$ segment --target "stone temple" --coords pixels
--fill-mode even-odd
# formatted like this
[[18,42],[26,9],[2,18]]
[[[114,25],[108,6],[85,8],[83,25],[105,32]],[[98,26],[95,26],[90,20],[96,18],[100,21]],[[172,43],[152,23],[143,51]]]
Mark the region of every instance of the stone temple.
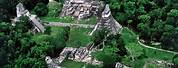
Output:
[[43,26],[41,21],[36,15],[30,14],[31,13],[27,10],[25,8],[22,3],[19,3],[16,7],[16,11],[17,17],[13,20],[16,22],[20,20],[18,19],[22,16],[27,16],[31,22],[31,23],[33,26],[33,27],[32,31],[35,32],[42,32],[42,34],[45,30],[44,26]]
[[106,4],[101,16],[102,16],[99,22],[98,21],[99,27],[102,26],[106,27],[107,28],[111,31],[111,33],[115,35],[122,30],[122,26],[116,21],[112,15],[108,4]]
[[109,29],[110,33],[111,34],[115,35],[121,32],[123,28],[122,27],[114,18],[112,15],[108,4],[106,4],[104,10],[102,12],[101,17],[99,21],[99,23],[98,21],[95,27],[91,33],[90,34],[91,36],[94,32],[95,31],[99,29],[103,29],[101,28],[104,27],[108,29]]
[[100,9],[99,9],[101,5],[101,1],[100,3],[99,0],[66,0],[63,2],[65,2],[63,6],[63,9],[60,15],[63,16],[69,16],[67,15],[73,16],[79,19],[83,18],[87,18],[93,15],[97,15],[100,11]]

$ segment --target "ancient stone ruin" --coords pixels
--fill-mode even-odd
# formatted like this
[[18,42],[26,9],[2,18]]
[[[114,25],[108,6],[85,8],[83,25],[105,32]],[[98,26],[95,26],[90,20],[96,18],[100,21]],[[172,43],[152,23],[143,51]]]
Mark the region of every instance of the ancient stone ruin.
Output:
[[63,9],[61,13],[61,16],[69,16],[67,15],[73,16],[79,19],[83,18],[87,18],[93,15],[97,15],[99,12],[100,10],[98,9],[102,7],[99,6],[101,6],[99,0],[65,0],[65,3],[63,5]]
[[[62,13],[60,14],[63,16],[65,16],[70,15],[80,19],[81,18],[87,18],[92,15],[94,14],[95,15],[99,14],[98,11],[99,13],[99,8],[102,8],[98,6],[99,1],[83,0],[65,0],[65,2]],[[52,65],[53,65],[62,63],[65,58],[75,61],[79,62],[83,62],[92,64],[97,65],[101,65],[102,63],[101,61],[97,61],[95,58],[91,57],[91,52],[96,52],[94,51],[99,50],[95,48],[97,47],[89,46],[88,47],[84,47],[76,48],[68,47],[64,48],[62,52],[60,54],[58,58],[53,59],[53,63],[52,61],[51,64],[49,64],[47,61],[48,65]],[[108,4],[106,4],[105,7],[100,16],[101,16],[99,22],[98,22],[93,30],[90,35],[92,35],[94,31],[99,30],[103,27],[106,27],[108,30],[109,28],[110,34],[114,34],[115,35],[122,31],[122,26],[114,19],[112,15]],[[118,68],[128,68],[127,66],[123,65],[122,64],[118,62],[115,67]],[[95,6],[93,5],[94,3],[95,5]]]
[[[113,34],[115,35],[121,32],[122,30],[122,26],[114,19],[112,15],[108,4],[104,5],[103,3],[99,2],[99,0],[65,0],[65,1],[62,12],[61,11],[61,16],[73,16],[79,19],[84,18],[88,18],[93,15],[97,15],[99,17],[99,21],[96,25],[92,32],[90,34],[91,36],[94,32],[94,31],[102,29],[104,27],[106,27],[111,32],[108,34]],[[96,59],[91,56],[91,52],[94,52],[99,49],[96,48],[98,47],[93,47],[92,45],[90,46],[77,48],[67,47],[63,49],[63,50],[60,54],[58,58],[56,58],[46,61],[49,67],[50,66],[54,66],[63,62],[63,60],[68,59],[79,62],[83,62],[92,64],[97,65],[101,65],[102,63],[101,61],[97,61]],[[118,62],[116,65],[116,68],[129,68],[125,66]],[[51,57],[45,57],[48,59]],[[100,10],[101,8],[103,9],[102,11]],[[49,61],[50,63],[47,62]],[[101,6],[102,5],[104,6]]]
[[115,35],[121,32],[123,28],[122,27],[114,18],[112,15],[108,4],[106,4],[101,16],[102,16],[100,20],[96,25],[92,32],[91,31],[90,35],[94,34],[92,33],[98,29],[101,29],[101,27],[105,27],[105,28],[109,29],[110,33],[110,34],[114,34]]
[[126,66],[123,64],[119,62],[117,62],[115,66],[115,68],[128,68],[130,67]]
[[48,66],[48,68],[60,68],[62,67],[58,66],[58,64],[54,62],[52,58],[48,56],[45,58],[45,60]]
[[98,23],[100,28],[100,26],[103,26],[107,28],[111,31],[111,33],[116,35],[118,31],[119,33],[122,29],[122,26],[114,19],[112,15],[108,4],[105,6],[105,8],[103,12],[102,11],[102,16],[99,23]]
[[[64,48],[62,52],[60,53],[59,57],[55,58],[52,58],[48,56],[47,55],[45,60],[48,66],[48,68],[64,68],[60,66],[59,66],[65,59],[69,59],[77,62],[82,62],[91,64],[96,65],[102,65],[102,62],[97,60],[91,56],[91,52],[95,52],[95,49],[94,51],[92,46],[91,45],[91,49],[87,47],[83,47],[77,48],[68,47]],[[123,64],[119,62],[117,62],[115,66],[115,68],[128,68],[130,67],[126,66]]]
[[89,50],[91,49],[86,47],[74,48],[70,47],[66,47],[66,49],[65,47],[61,53],[60,53],[59,57],[52,59],[48,56],[46,58],[46,60],[45,58],[47,65],[48,63],[48,68],[51,68],[60,67],[59,64],[63,62],[65,59],[69,59],[77,62],[82,62],[91,64],[96,65],[100,65],[103,63],[101,61],[97,61],[96,59],[91,56],[91,52],[94,52],[94,50]]
[[44,32],[45,30],[44,26],[42,25],[40,19],[35,15],[30,14],[30,12],[24,8],[23,4],[21,3],[19,3],[16,7],[16,11],[17,17],[13,20],[16,22],[20,20],[18,19],[22,16],[27,16],[31,22],[34,28],[32,31],[35,32]]

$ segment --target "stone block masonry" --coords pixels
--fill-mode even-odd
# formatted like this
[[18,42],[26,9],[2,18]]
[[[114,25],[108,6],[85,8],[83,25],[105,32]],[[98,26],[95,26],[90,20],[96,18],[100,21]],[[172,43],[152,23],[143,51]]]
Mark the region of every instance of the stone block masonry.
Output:
[[97,15],[99,12],[100,4],[99,0],[65,0],[65,3],[63,5],[63,9],[60,15],[61,16],[69,16],[67,15],[73,16],[79,19],[86,18],[87,18],[93,15]]

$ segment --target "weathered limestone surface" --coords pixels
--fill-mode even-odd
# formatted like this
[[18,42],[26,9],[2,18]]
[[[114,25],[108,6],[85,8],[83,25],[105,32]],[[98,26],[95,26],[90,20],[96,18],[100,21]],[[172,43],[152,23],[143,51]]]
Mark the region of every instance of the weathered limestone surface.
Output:
[[99,14],[100,9],[98,8],[102,8],[99,6],[101,6],[101,2],[100,4],[99,0],[65,0],[65,2],[63,6],[63,9],[60,15],[63,16],[67,16],[68,15],[73,16],[79,19],[83,18],[87,18],[93,15],[95,15]]
[[112,33],[113,34],[118,34],[116,33],[122,30],[122,26],[114,19],[112,15],[108,4],[105,6],[105,8],[103,12],[102,11],[102,16],[99,23],[100,26],[104,26],[109,29]]
[[18,19],[22,16],[26,16],[29,17],[30,20],[34,27],[33,31],[42,32],[46,31],[45,30],[44,26],[42,25],[40,19],[35,15],[30,14],[30,12],[24,8],[23,4],[21,3],[19,3],[16,7],[16,12],[17,16],[14,20],[15,22],[20,20]]
[[26,13],[24,13],[25,11],[27,12],[29,11],[26,11],[24,7],[22,3],[19,3],[16,7],[17,18],[18,17],[19,17],[23,15],[24,14]]
[[126,66],[125,65],[120,63],[121,62],[117,62],[115,66],[115,68],[130,68]]
[[[109,28],[110,34],[114,34],[115,35],[121,32],[122,30],[122,26],[114,19],[112,15],[108,4],[104,5],[105,4],[99,4],[102,3],[97,0],[65,0],[65,5],[64,3],[63,9],[61,15],[62,16],[69,16],[67,15],[73,16],[79,19],[83,18],[87,18],[91,16],[92,15],[96,15],[101,16],[99,21],[96,25],[93,30],[90,34],[91,35],[95,32],[93,31],[99,30],[103,27],[106,27],[108,30]],[[94,51],[94,47],[92,46],[87,46],[89,47],[84,47],[76,48],[68,47],[64,48],[62,52],[60,53],[59,57],[54,59],[54,63],[58,64],[62,63],[65,58],[73,60],[73,61],[82,62],[88,63],[96,65],[101,65],[102,63],[101,61],[97,61],[96,59],[91,57],[91,53],[98,49],[95,49]],[[118,68],[128,68],[128,67],[118,62],[115,67]],[[103,11],[100,11],[101,7],[102,9],[101,5],[103,5],[104,9]]]
[[121,32],[123,28],[122,27],[114,18],[112,15],[108,4],[107,5],[106,3],[105,8],[103,11],[101,16],[102,16],[100,20],[96,25],[92,32],[89,34],[92,35],[94,31],[97,31],[95,30],[102,28],[100,27],[105,27],[109,29],[110,33],[115,35]]
[[[95,51],[90,48],[86,47],[74,48],[70,47],[66,47],[66,49],[65,47],[61,53],[60,53],[59,57],[58,57],[54,59],[51,59],[48,55],[46,58],[46,63],[47,63],[49,68],[54,67],[60,67],[59,64],[63,62],[63,60],[68,59],[79,62],[89,63],[90,64],[97,65],[101,65],[102,63],[102,62],[97,60],[91,56],[91,52]],[[57,63],[58,65],[56,65]]]
[[60,68],[62,67],[58,66],[58,64],[54,62],[51,58],[52,57],[47,56],[45,59],[46,62],[48,66],[48,68]]

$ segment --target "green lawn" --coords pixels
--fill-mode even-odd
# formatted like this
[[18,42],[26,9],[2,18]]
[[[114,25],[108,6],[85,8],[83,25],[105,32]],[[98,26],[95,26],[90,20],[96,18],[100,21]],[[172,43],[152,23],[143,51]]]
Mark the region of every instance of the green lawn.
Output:
[[32,39],[33,40],[39,43],[45,41],[51,41],[55,39],[55,38],[59,36],[59,34],[62,35],[62,33],[64,30],[64,28],[62,27],[51,27],[51,31],[50,34],[44,34],[38,33],[33,36]]
[[61,32],[65,29],[62,27],[51,27],[51,35],[54,36],[58,33],[56,32]]
[[61,12],[63,7],[62,5],[63,4],[55,1],[51,2],[49,2],[47,6],[49,11],[47,15],[49,17],[58,17],[60,13]]
[[93,65],[84,63],[82,62],[78,62],[66,59],[67,60],[65,60],[59,65],[65,68],[84,68],[82,67],[89,68],[102,68],[99,66]]
[[124,28],[123,29],[121,33],[121,38],[123,38],[125,44],[136,42],[137,42],[137,38],[136,40],[137,36],[134,32],[133,32],[127,28],[126,27]]
[[71,61],[73,60],[65,60],[59,65],[66,68],[82,68],[85,64],[86,63]]
[[[138,35],[137,35],[131,30],[127,28],[124,28],[121,34],[121,38],[123,38],[124,42],[126,45],[125,47],[129,50],[131,54],[127,56],[133,55],[131,56],[137,57],[134,61],[128,57],[123,58],[122,63],[123,63],[129,66],[136,68],[143,68],[143,66],[148,62],[146,61],[155,60],[163,60],[169,62],[171,62],[174,55],[174,54],[169,53],[160,51],[147,48],[144,47],[138,44],[137,39],[136,39]],[[53,10],[48,12],[50,13],[45,17],[43,17],[39,18],[43,21],[48,22],[58,22],[71,23],[88,24],[96,24],[97,20],[97,18],[96,17],[92,17],[88,19],[85,19],[78,21],[73,17],[68,16],[66,17],[58,17],[58,13],[59,13],[57,10],[62,8],[61,7],[60,4],[58,6],[57,3],[52,3],[47,6],[51,8],[49,9],[53,9]],[[92,31],[92,29],[76,28],[71,28],[68,41],[66,43],[67,46],[70,47],[75,47],[86,46],[87,44],[92,42],[91,36],[88,36],[88,33]],[[38,34],[34,35],[32,40],[34,40],[40,43],[41,42],[49,40],[52,38],[54,38],[59,35],[57,34],[62,34],[63,30],[64,30],[63,27],[51,27],[51,33],[50,35],[44,34]],[[85,65],[86,65],[85,63],[77,62],[69,60],[65,60],[60,66],[68,68],[81,68]],[[149,64],[147,65],[153,68],[157,68],[156,64]],[[138,56],[143,56],[144,54],[144,57],[139,57],[138,59]],[[60,8],[58,8],[59,6]],[[96,66],[95,68],[97,68]]]
[[97,22],[97,18],[94,16],[88,19],[84,19],[78,20],[75,18],[70,16],[62,17],[51,17],[45,16],[47,17],[41,17],[40,19],[45,22],[59,22],[68,23],[72,23],[85,24],[94,24],[94,26]]
[[88,35],[90,31],[91,33],[92,29],[76,28],[71,28],[69,38],[67,42],[67,46],[72,47],[86,46],[88,43],[93,42],[91,40],[91,36]]
[[87,19],[82,19],[77,22],[77,23],[84,24],[94,24],[94,26],[97,22],[97,17],[95,16],[92,17]]
[[[163,60],[169,62],[173,61],[172,60],[172,56],[173,58],[174,54],[160,51],[152,49],[146,48],[142,46],[138,43],[136,38],[137,38],[138,35],[137,35],[132,31],[127,28],[124,28],[121,34],[121,38],[123,38],[124,42],[126,45],[125,47],[130,51],[130,54],[131,52],[133,56],[137,56],[141,55],[142,57],[144,54],[144,57],[138,58],[134,61],[133,61],[129,58],[128,57],[123,59],[123,61],[121,61],[127,65],[131,66],[135,68],[142,68],[146,62],[147,61],[151,59],[159,60]],[[152,64],[153,67],[157,65]]]
[[65,17],[41,17],[40,19],[45,22],[57,22],[70,23],[75,23],[76,21],[73,17],[67,16]]
[[[138,36],[135,33],[130,30],[126,28],[124,28],[121,34],[121,39],[122,37],[126,45],[125,47],[131,51],[131,54],[132,52],[134,56],[142,55],[141,56],[145,55],[145,57],[138,58],[134,61],[133,61],[129,58],[127,57],[123,58],[122,63],[123,63],[129,66],[136,68],[142,68],[147,62],[147,61],[156,59],[157,60],[163,60],[169,62],[173,61],[172,60],[172,57],[175,55],[170,53],[160,51],[147,48],[143,47],[140,45],[138,43],[136,37]],[[67,46],[72,47],[86,46],[88,43],[92,42],[91,36],[88,36],[88,33],[91,32],[92,29],[75,28],[71,28],[68,41],[67,42]],[[62,28],[64,27],[51,27],[51,33],[50,35],[44,34],[39,34],[41,33],[34,35],[32,40],[34,40],[40,43],[41,42],[46,41],[51,39],[49,38],[56,37],[56,35],[61,34],[58,32],[61,32],[62,33],[64,29]],[[81,68],[86,64],[82,63],[74,62],[69,60],[68,62],[68,60],[66,61],[61,65],[64,66],[67,68],[71,68],[69,67],[76,68]],[[156,65],[152,64],[149,64],[147,65],[154,68],[158,66]],[[130,56],[129,54],[128,56]]]
[[[66,43],[67,47],[76,47],[85,46],[90,43],[92,42],[91,36],[89,36],[89,34],[92,30],[93,29],[78,28],[70,28],[70,31],[68,41]],[[63,38],[59,36],[63,36],[62,31],[63,33],[64,29],[63,27],[51,27],[51,31],[50,35],[44,34],[37,34],[33,36],[33,40],[37,41],[38,42],[48,41],[51,40],[56,41],[58,40],[52,40],[55,39],[58,37],[59,38]],[[58,42],[61,42],[59,39]]]

